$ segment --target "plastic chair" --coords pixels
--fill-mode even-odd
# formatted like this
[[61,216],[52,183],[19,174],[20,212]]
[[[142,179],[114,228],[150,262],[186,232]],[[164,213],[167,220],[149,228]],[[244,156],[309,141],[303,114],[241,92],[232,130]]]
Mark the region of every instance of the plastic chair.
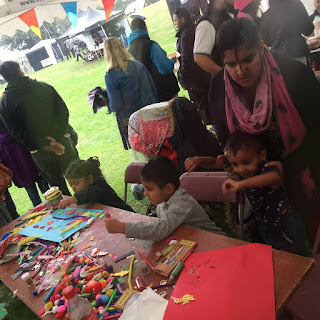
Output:
[[225,202],[234,203],[238,204],[239,226],[239,237],[242,241],[243,237],[244,213],[244,195],[240,192],[223,194],[222,189],[222,185],[229,177],[226,172],[193,172],[191,173],[184,173],[180,178],[180,186],[184,189],[198,201]]
[[143,162],[134,162],[130,164],[129,165],[125,171],[125,175],[124,180],[125,184],[124,195],[124,202],[128,201],[127,200],[127,187],[128,183],[137,183],[141,184],[140,173],[142,169],[145,165],[147,163]]

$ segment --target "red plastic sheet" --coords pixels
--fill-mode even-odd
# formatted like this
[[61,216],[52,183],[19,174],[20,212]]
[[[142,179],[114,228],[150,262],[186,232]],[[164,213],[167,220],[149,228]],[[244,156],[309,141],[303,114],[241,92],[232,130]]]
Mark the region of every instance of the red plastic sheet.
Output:
[[[274,276],[273,273],[272,247],[260,244],[250,244],[246,245],[213,251],[193,254],[188,258],[167,307],[164,320],[208,319],[227,320],[275,320]],[[173,297],[178,299],[187,294],[191,294],[196,300],[184,305],[174,303]]]

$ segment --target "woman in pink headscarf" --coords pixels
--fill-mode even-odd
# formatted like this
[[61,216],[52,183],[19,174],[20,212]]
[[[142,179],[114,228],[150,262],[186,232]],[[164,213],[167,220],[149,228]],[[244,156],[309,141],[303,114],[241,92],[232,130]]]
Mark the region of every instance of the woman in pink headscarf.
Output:
[[[303,64],[293,59],[276,54],[272,54],[260,39],[255,25],[248,19],[241,18],[231,20],[224,24],[218,32],[218,45],[225,67],[217,77],[214,95],[215,103],[211,110],[219,141],[224,147],[230,134],[239,131],[251,134],[261,134],[266,138],[268,160],[277,160],[282,162],[284,169],[284,182],[291,201],[304,218],[307,224],[312,241],[320,221],[320,148],[318,147],[320,138],[320,110],[319,106],[320,96],[320,87],[312,70]],[[209,170],[214,167],[215,158],[187,158],[185,165],[187,171],[199,170]]]
[[259,6],[261,1],[262,0],[234,0],[234,8],[240,11],[238,12],[237,17],[240,18],[245,18],[249,19],[255,23],[258,28],[259,28],[261,18],[257,15],[260,10]]

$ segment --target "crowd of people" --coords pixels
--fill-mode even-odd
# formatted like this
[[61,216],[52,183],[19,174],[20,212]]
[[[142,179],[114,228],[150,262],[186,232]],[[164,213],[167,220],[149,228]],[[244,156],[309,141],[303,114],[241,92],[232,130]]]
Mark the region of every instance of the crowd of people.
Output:
[[[184,163],[184,171],[209,170],[226,170],[231,176],[221,187],[224,193],[243,190],[251,205],[256,224],[252,237],[253,241],[269,244],[278,249],[307,255],[307,236],[313,242],[319,223],[320,188],[319,149],[315,146],[320,136],[319,118],[320,86],[311,67],[309,50],[302,34],[309,37],[313,32],[316,13],[310,18],[300,0],[270,0],[270,8],[261,16],[259,1],[227,0],[212,0],[206,5],[199,2],[199,15],[195,14],[194,7],[168,1],[173,23],[177,31],[177,56],[171,59],[157,42],[150,39],[145,19],[135,18],[131,23],[132,32],[128,37],[128,49],[119,38],[108,38],[104,43],[104,56],[107,63],[105,78],[109,110],[115,113],[124,148],[129,150],[128,125],[130,115],[145,106],[164,101],[191,103],[186,99],[177,98],[180,84],[188,93],[193,106],[201,115],[202,126],[212,125],[216,141],[224,151],[217,157],[189,157]],[[0,159],[14,171],[14,183],[20,187],[25,187],[35,206],[39,201],[34,188],[36,182],[45,189],[47,185],[58,186],[64,195],[70,195],[65,181],[66,177],[75,194],[68,199],[60,202],[59,207],[64,208],[73,203],[96,202],[132,211],[131,207],[123,202],[105,180],[96,157],[80,161],[76,148],[77,135],[69,123],[68,109],[59,94],[49,85],[26,77],[15,62],[7,61],[0,66],[0,73],[8,83],[0,103]],[[225,234],[207,216],[199,204],[179,186],[179,175],[174,164],[167,157],[149,161],[140,174],[146,195],[157,208],[158,221],[150,223],[130,224],[112,218],[106,221],[106,229],[112,233],[123,233],[128,237],[156,240],[165,238],[182,223],[220,234]],[[12,156],[12,149],[19,150],[19,169]],[[179,60],[177,79],[174,73],[174,64]],[[6,191],[7,208],[10,209],[10,194]],[[318,13],[319,1],[315,0],[315,8]],[[12,219],[16,213],[11,210]],[[26,169],[19,171],[23,165]]]

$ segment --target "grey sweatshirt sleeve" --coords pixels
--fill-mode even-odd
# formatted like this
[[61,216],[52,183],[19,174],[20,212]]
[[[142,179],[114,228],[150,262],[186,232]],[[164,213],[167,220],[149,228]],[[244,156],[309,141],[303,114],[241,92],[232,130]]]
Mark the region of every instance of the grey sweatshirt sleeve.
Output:
[[155,241],[159,241],[167,237],[185,221],[186,217],[189,213],[188,210],[183,212],[178,208],[173,208],[160,218],[155,220],[155,222],[149,223],[142,222],[136,223],[126,223],[125,230],[125,234],[127,238],[133,238],[149,240]]

